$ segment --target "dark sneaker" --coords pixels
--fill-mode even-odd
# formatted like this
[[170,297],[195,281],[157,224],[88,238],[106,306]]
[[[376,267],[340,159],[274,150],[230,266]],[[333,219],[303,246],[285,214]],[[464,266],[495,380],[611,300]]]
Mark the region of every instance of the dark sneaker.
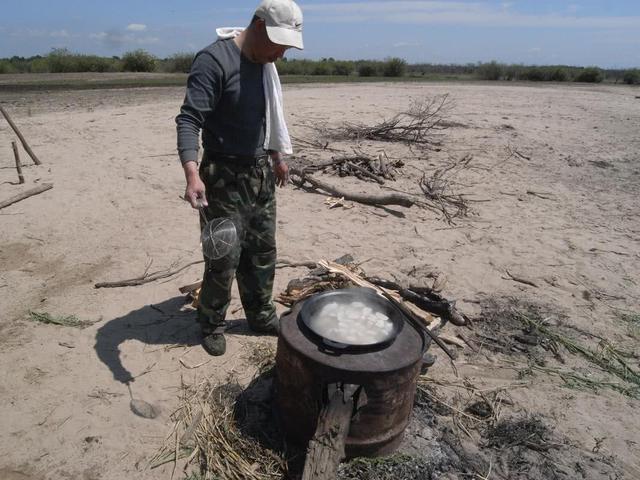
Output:
[[219,356],[223,355],[226,351],[226,340],[223,334],[210,334],[203,337],[202,341],[202,345],[205,350],[208,353],[213,356]]

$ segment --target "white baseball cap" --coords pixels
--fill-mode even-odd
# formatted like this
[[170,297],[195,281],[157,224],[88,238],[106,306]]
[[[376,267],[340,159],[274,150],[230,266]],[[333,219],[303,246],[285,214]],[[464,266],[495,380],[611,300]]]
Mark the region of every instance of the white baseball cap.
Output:
[[276,44],[293,47],[301,50],[304,48],[302,35],[303,17],[300,7],[293,0],[263,0],[255,11],[255,15],[265,21],[266,28],[269,39]]

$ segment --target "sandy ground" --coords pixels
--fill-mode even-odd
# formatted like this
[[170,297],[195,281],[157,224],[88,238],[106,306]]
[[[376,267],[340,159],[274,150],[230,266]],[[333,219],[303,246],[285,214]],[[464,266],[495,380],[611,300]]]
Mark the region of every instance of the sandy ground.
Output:
[[[197,216],[179,198],[185,185],[176,156],[174,119],[184,94],[180,88],[17,94],[0,93],[0,101],[11,112],[44,164],[25,168],[27,186],[17,186],[10,143],[14,136],[6,123],[0,120],[0,200],[38,184],[52,181],[54,189],[0,211],[0,359],[3,366],[0,384],[0,479],[77,479],[170,478],[171,465],[150,471],[146,465],[171,429],[170,413],[177,407],[180,384],[211,376],[223,378],[233,371],[245,382],[254,372],[244,357],[251,342],[276,340],[251,336],[239,322],[228,335],[228,354],[210,359],[200,347],[193,313],[179,311],[184,301],[177,288],[198,279],[200,267],[193,267],[169,280],[134,288],[94,289],[94,282],[129,278],[199,259]],[[473,200],[473,215],[450,226],[431,210],[395,208],[391,212],[355,204],[351,209],[328,209],[322,197],[289,187],[278,192],[279,257],[297,260],[332,258],[351,252],[369,273],[421,282],[432,271],[448,279],[442,294],[458,300],[458,307],[474,318],[482,318],[480,303],[488,297],[546,305],[582,343],[592,342],[594,334],[637,353],[638,337],[630,336],[622,315],[640,312],[640,103],[638,90],[618,86],[435,84],[405,84],[285,86],[289,122],[296,137],[309,138],[312,132],[305,125],[346,120],[372,122],[406,108],[411,100],[448,93],[456,106],[448,119],[459,124],[443,132],[441,152],[409,152],[406,147],[365,142],[361,148],[406,161],[394,188],[418,193],[419,176],[470,153],[473,165],[455,178],[451,188]],[[520,378],[508,365],[509,356],[488,351],[481,356],[467,349],[459,351],[457,380],[442,354],[429,376],[442,382],[469,380],[482,389],[523,381],[525,386],[511,389],[507,415],[525,412],[543,415],[554,428],[555,437],[570,447],[553,454],[562,456],[595,454],[606,463],[586,463],[564,478],[615,478],[640,478],[640,401],[603,387],[597,392],[566,388],[557,377],[538,372]],[[76,316],[95,324],[83,330],[38,324],[29,320],[29,310]],[[136,377],[131,394],[154,404],[162,413],[150,421],[131,414],[128,389],[121,381],[128,373]],[[378,187],[351,179],[326,178],[346,188],[374,191]],[[305,271],[278,270],[276,292]],[[605,376],[594,366],[563,353],[585,375]],[[297,153],[310,163],[327,153],[308,150]],[[235,294],[230,319],[244,318]],[[536,287],[512,281],[505,271],[536,283]],[[638,370],[638,356],[631,357],[628,364]],[[523,154],[510,156],[508,147]],[[461,331],[447,326],[449,335]]]

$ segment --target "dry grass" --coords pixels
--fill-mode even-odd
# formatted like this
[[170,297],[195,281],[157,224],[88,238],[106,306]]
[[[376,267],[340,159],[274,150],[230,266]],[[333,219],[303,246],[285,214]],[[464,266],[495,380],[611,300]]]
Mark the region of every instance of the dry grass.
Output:
[[283,454],[267,447],[257,438],[253,437],[244,432],[262,428],[251,424],[258,419],[244,416],[239,411],[238,401],[243,391],[241,386],[233,381],[219,384],[207,380],[196,386],[183,386],[179,407],[173,415],[175,423],[162,448],[152,460],[150,466],[152,468],[187,458],[183,468],[186,474],[194,463],[199,466],[199,472],[203,480],[225,479],[234,480],[273,480],[282,478],[287,469],[287,464]]
[[275,361],[276,349],[274,345],[266,342],[257,341],[259,342],[251,342],[246,345],[248,351],[242,358],[250,365],[256,367],[256,375],[262,375],[274,367]]
[[637,390],[640,386],[640,372],[629,365],[629,359],[634,359],[635,355],[629,352],[625,352],[617,348],[613,343],[606,339],[601,339],[596,349],[591,348],[563,335],[547,326],[544,323],[531,318],[521,312],[514,310],[514,314],[518,318],[525,324],[535,329],[550,340],[565,347],[568,352],[582,357],[591,363],[596,365],[602,370],[619,378],[625,382],[631,383],[634,388],[629,391]]
[[244,389],[232,375],[224,383],[207,379],[196,385],[182,385],[179,408],[173,413],[174,426],[157,455],[151,460],[150,467],[154,468],[169,463],[174,463],[174,470],[182,459],[184,475],[203,480],[225,479],[234,480],[269,480],[282,478],[288,470],[288,460],[291,454],[287,454],[282,435],[272,414],[271,395],[272,370],[275,363],[275,347],[267,342],[252,342],[247,345],[247,354],[242,358],[250,365],[256,368],[256,375],[250,385]]

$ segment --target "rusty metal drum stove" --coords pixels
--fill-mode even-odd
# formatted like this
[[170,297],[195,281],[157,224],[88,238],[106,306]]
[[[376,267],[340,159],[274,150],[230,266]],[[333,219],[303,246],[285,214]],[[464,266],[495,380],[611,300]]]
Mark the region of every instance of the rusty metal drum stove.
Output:
[[276,357],[276,401],[286,436],[289,440],[302,445],[306,444],[314,434],[319,413],[327,399],[327,388],[333,384],[347,384],[359,386],[354,398],[354,406],[348,435],[345,442],[346,457],[387,455],[397,448],[407,425],[413,405],[417,379],[421,368],[423,355],[429,345],[424,333],[403,318],[404,326],[393,340],[376,348],[335,350],[330,348],[306,329],[303,324],[300,313],[304,306],[304,302],[297,305],[290,314],[282,317]]

